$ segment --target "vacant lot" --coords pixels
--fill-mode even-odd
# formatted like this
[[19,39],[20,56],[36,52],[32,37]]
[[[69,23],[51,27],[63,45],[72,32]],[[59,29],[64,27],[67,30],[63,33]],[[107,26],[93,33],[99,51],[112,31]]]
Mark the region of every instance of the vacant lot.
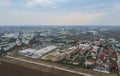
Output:
[[[57,75],[58,76],[81,76],[83,75],[79,75],[77,74],[64,71],[55,69],[53,68],[49,68],[47,67],[34,64],[25,62],[22,61],[9,58],[6,58],[6,57],[1,60],[8,63],[16,64],[18,66],[27,67],[25,68],[33,69],[38,71],[42,71],[44,73],[48,73],[49,75],[50,76],[52,75],[49,74],[54,74],[51,76]],[[96,72],[92,70],[79,67],[69,65],[61,64],[53,62],[38,60],[31,59],[24,57],[26,58],[22,57],[24,58],[20,57],[21,58],[27,60],[28,60],[39,63],[43,63],[48,65],[52,65],[63,68],[76,71],[89,74],[93,76],[119,76],[115,73],[109,74],[98,72]],[[43,76],[47,76],[48,75],[42,75]],[[32,76],[36,76],[38,75],[34,75]],[[41,76],[41,75],[40,73],[40,76]],[[11,74],[10,76],[12,76]]]
[[13,64],[10,63],[2,62],[2,64],[0,64],[0,76],[60,76],[58,75],[57,75],[45,72],[35,70],[27,68]]

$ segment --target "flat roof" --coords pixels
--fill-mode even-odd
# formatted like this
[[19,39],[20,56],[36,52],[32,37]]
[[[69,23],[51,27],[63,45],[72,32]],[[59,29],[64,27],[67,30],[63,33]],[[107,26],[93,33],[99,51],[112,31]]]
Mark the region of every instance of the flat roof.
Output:
[[50,51],[58,47],[54,46],[47,46],[47,47],[40,49],[35,53],[45,53]]
[[32,49],[28,48],[30,49],[26,49],[18,52],[22,53],[26,53],[25,54],[29,52],[33,54],[33,55],[29,57],[36,58],[41,57],[43,55],[57,48],[57,46],[47,46],[47,47],[37,50]]

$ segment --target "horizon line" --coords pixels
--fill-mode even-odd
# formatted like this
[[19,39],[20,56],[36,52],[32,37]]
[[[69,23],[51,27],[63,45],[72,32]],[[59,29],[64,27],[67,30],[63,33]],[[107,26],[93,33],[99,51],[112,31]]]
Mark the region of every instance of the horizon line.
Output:
[[112,24],[91,24],[87,25],[89,24],[84,24],[76,25],[76,24],[74,25],[70,24],[72,25],[68,24],[63,25],[65,24],[60,25],[56,24],[58,25],[52,24],[54,25],[50,24],[38,24],[40,25],[36,24],[7,24],[9,25],[4,24],[0,24],[0,28],[2,26],[120,26],[120,25],[116,24],[118,25],[114,24],[116,25]]

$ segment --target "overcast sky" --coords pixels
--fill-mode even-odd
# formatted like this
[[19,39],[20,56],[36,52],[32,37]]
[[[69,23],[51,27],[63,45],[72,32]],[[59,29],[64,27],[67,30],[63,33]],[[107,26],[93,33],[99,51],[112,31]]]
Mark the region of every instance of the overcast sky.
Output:
[[120,0],[0,0],[0,25],[44,25],[42,24],[47,25],[100,25],[120,25]]

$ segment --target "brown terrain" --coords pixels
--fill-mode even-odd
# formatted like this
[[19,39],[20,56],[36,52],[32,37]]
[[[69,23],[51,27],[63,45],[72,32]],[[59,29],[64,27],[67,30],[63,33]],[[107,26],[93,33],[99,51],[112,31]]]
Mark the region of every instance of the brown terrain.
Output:
[[46,72],[44,72],[36,70],[31,69],[24,67],[13,64],[4,62],[3,61],[0,65],[0,76],[60,76],[58,75],[53,74]]
[[[66,71],[60,70],[53,68],[51,68],[43,66],[30,63],[21,61],[19,60],[12,59],[5,57],[1,59],[2,63],[1,65],[0,63],[0,76],[82,76],[84,75],[74,74],[76,73],[71,73]],[[25,57],[24,59],[24,57],[21,59],[29,60],[33,62],[41,63],[57,66],[63,68],[61,67],[71,70],[73,70],[88,74],[92,75],[93,76],[118,76],[117,73],[108,74],[99,72],[95,72],[95,71],[83,68],[73,66],[62,64],[60,64],[52,62],[39,60],[40,61],[31,59]]]

